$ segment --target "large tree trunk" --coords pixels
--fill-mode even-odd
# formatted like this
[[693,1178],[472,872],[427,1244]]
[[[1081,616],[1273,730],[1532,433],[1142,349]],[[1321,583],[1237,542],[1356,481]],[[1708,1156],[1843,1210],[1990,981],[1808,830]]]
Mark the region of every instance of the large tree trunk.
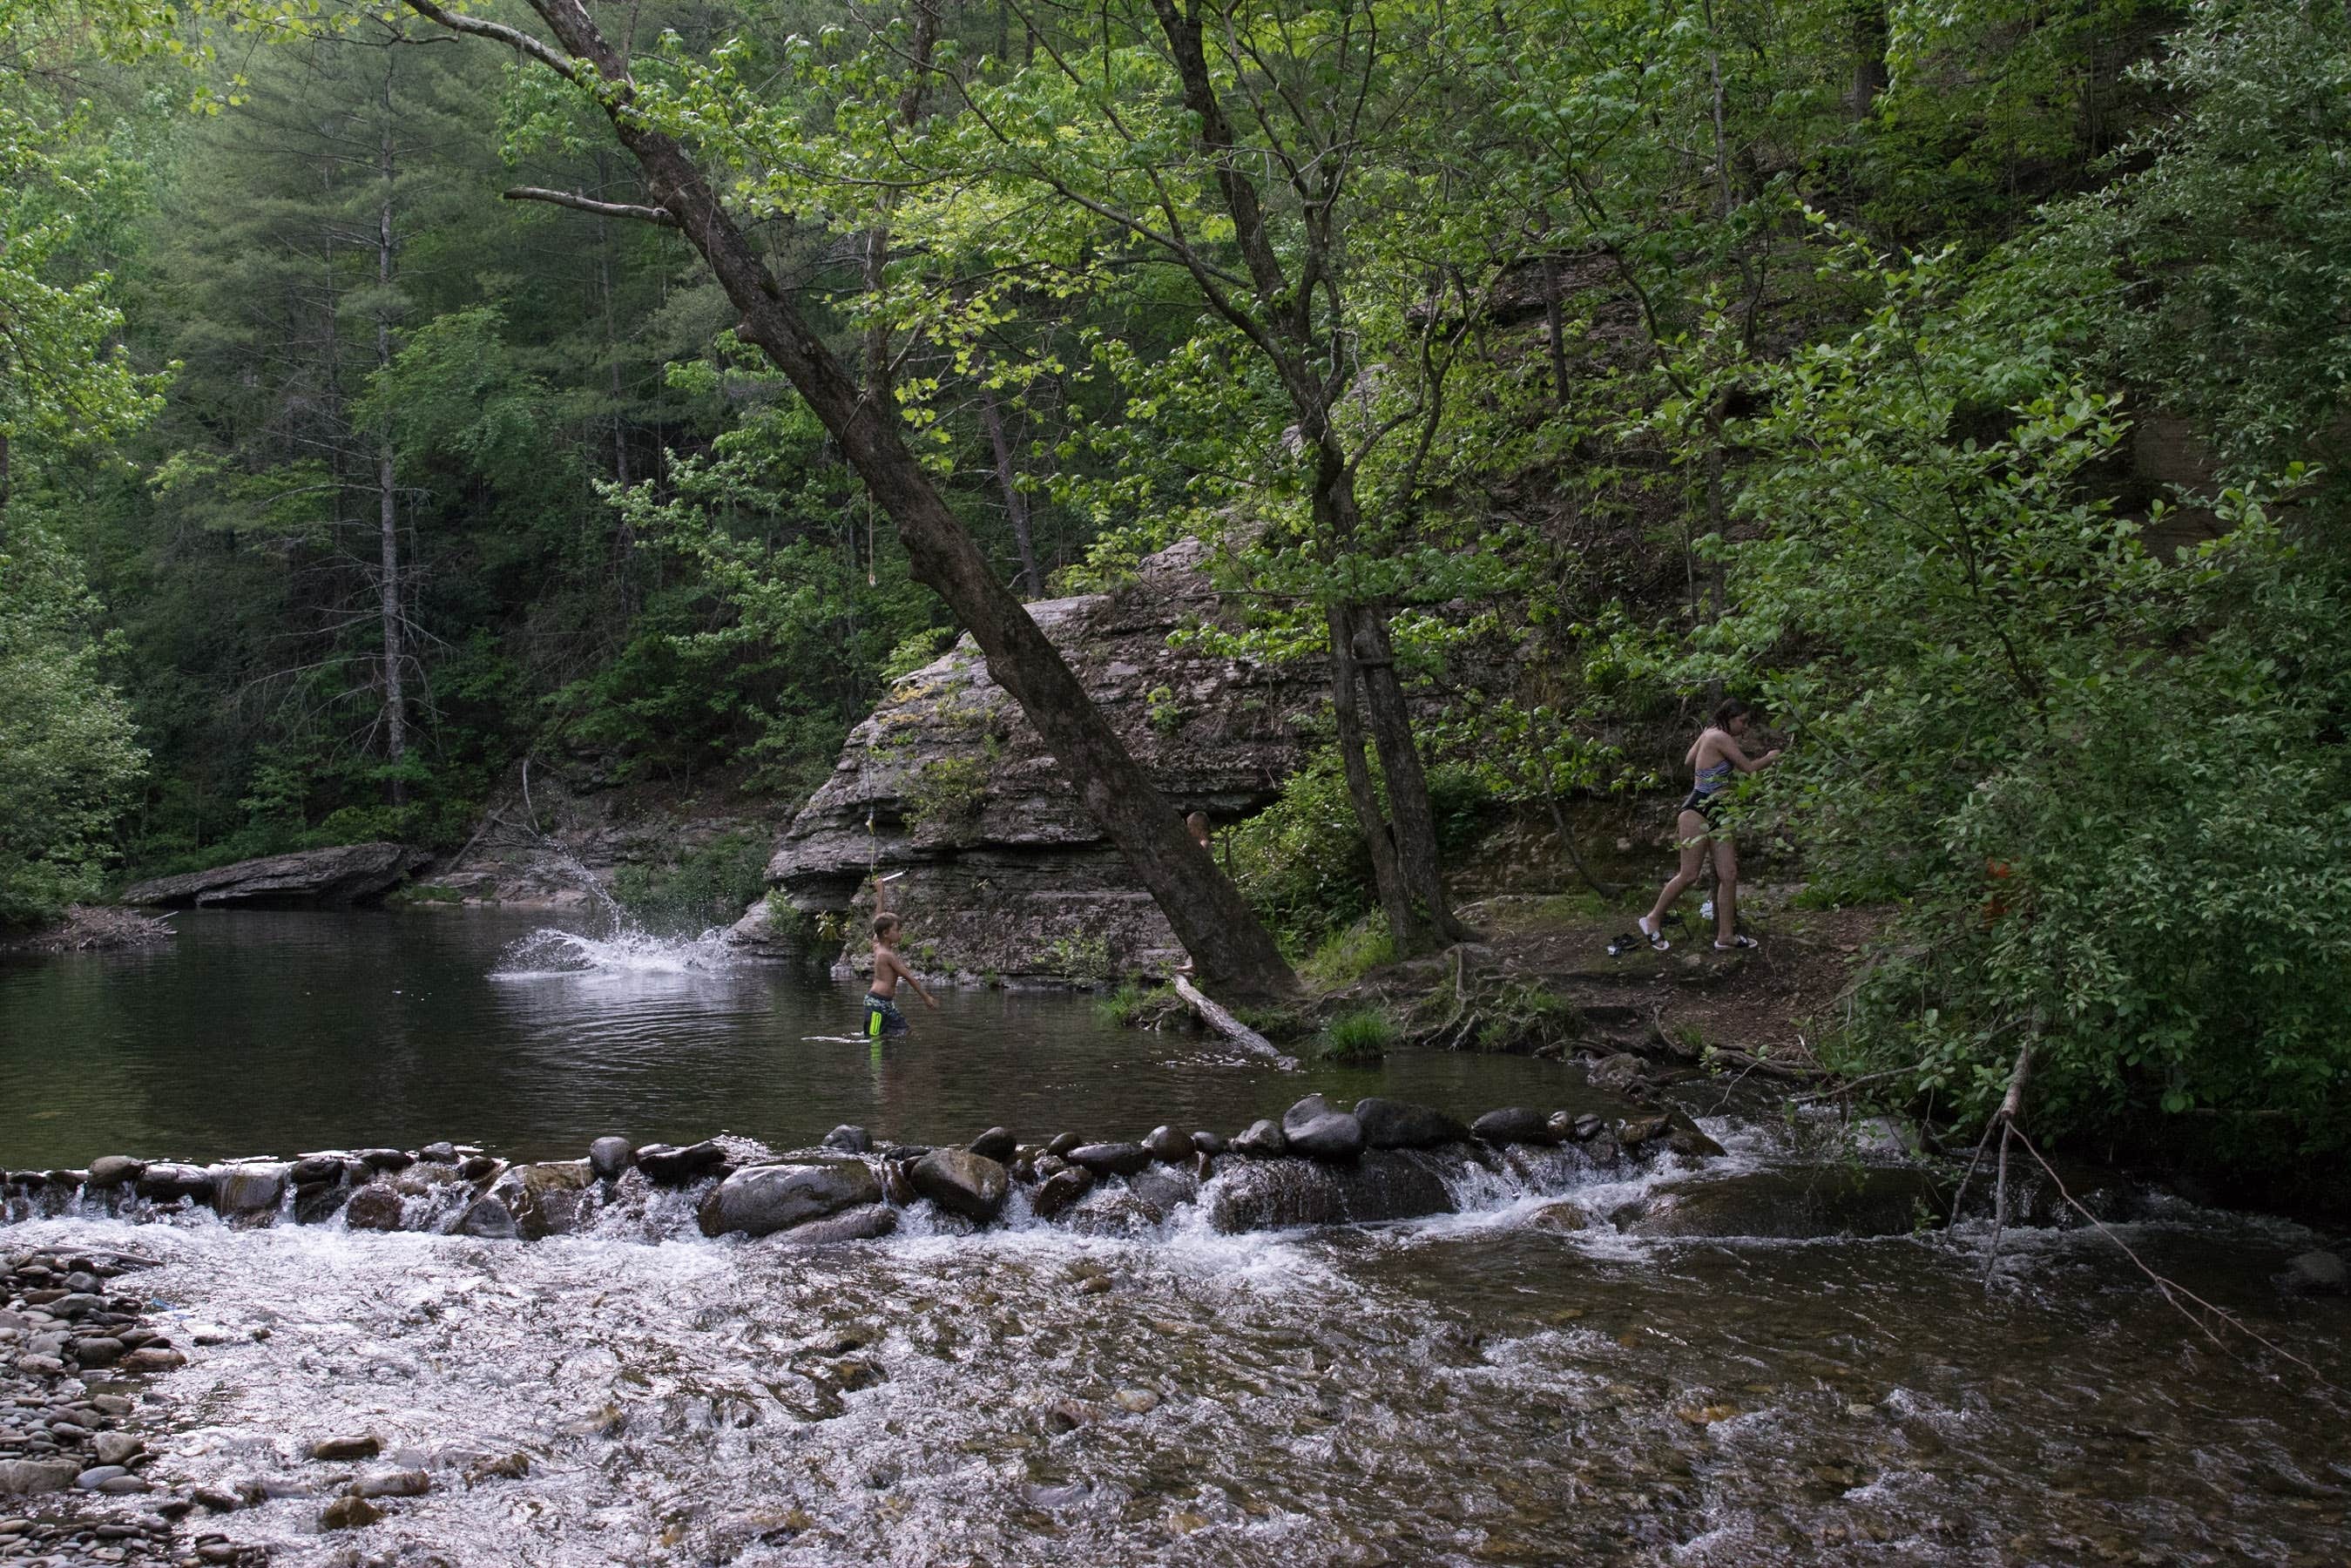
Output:
[[[388,434],[378,441],[376,469],[380,559],[379,593],[381,627],[383,709],[387,758],[395,771],[390,781],[390,799],[396,806],[406,800],[405,781],[396,770],[403,764],[407,747],[403,679],[403,647],[394,447]],[[382,101],[383,120],[379,146],[379,188],[377,248],[378,284],[381,296],[376,319],[376,351],[379,371],[388,369],[392,359],[389,294],[394,277],[393,195],[395,171],[392,122],[392,69],[387,53]]]
[[1394,941],[1401,951],[1412,951],[1421,945],[1420,924],[1401,874],[1395,845],[1365,754],[1366,738],[1362,720],[1356,668],[1353,653],[1352,608],[1335,603],[1326,612],[1331,632],[1332,703],[1338,749],[1350,800],[1373,867],[1375,893]]
[[1004,496],[1009,523],[1022,566],[1021,574],[1013,580],[1016,589],[1025,580],[1030,594],[1040,594],[1045,587],[1034,549],[1026,497],[1019,491],[1013,459],[995,392],[987,382],[983,367],[979,387],[983,424],[991,446],[998,483]]
[[[796,386],[897,527],[916,579],[941,595],[984,651],[992,675],[1018,703],[1071,779],[1084,808],[1119,848],[1194,958],[1201,977],[1245,1003],[1293,997],[1298,984],[1279,949],[1233,883],[1221,874],[1092,701],[1056,648],[992,570],[904,444],[894,413],[873,403],[798,310],[683,147],[630,114],[627,68],[577,0],[530,0],[569,57],[541,61],[576,78],[575,61],[592,66],[614,134],[637,161],[654,201],[675,219],[741,316],[740,335],[759,347]],[[406,0],[412,8],[447,27],[496,36],[493,25],[447,12],[429,0]]]

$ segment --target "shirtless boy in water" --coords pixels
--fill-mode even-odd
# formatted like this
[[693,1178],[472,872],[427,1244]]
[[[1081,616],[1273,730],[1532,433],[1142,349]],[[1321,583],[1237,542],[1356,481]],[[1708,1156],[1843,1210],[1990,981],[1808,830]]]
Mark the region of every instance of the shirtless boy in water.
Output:
[[886,909],[882,882],[876,880],[876,913],[873,918],[872,977],[865,1000],[863,1032],[871,1038],[905,1034],[911,1029],[893,1000],[900,979],[912,986],[926,1005],[935,1010],[938,1003],[898,956],[895,946],[903,923],[898,915]]

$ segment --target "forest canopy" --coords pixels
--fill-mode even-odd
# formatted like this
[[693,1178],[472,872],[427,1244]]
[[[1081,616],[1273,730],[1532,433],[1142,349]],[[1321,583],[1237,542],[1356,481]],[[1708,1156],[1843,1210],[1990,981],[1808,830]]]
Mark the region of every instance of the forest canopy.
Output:
[[1827,1050],[1840,1064],[1959,1116],[1986,1114],[2029,1038],[2050,1115],[2078,1130],[2189,1124],[2252,1163],[2343,1143],[2351,1092],[2346,783],[2346,378],[2351,369],[2351,21],[2338,4],[2097,0],[1928,6],[1899,0],[1531,0],[1472,10],[1417,0],[1120,0],[1086,8],[1006,0],[572,7],[611,57],[585,67],[556,6],[0,5],[0,923],[31,925],[121,877],[369,838],[454,849],[524,758],[565,758],[632,788],[722,787],[789,812],[904,663],[957,623],[841,420],[764,347],[642,154],[645,136],[674,147],[996,581],[1029,599],[1121,584],[1144,551],[1197,536],[1246,627],[1189,633],[1239,655],[1332,668],[1315,763],[1249,831],[1242,889],[1292,954],[1368,915],[1406,952],[1455,938],[1446,863],[1477,823],[1653,784],[1687,717],[1727,693],[1762,701],[1789,750],[1740,809],[1789,843],[1813,900],[1882,907],[1890,921]]

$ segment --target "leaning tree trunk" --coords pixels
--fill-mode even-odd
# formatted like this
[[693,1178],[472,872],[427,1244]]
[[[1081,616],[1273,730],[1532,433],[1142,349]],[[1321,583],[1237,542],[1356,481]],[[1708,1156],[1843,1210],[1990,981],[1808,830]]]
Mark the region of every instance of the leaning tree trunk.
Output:
[[430,0],[405,0],[412,9],[447,28],[497,39],[577,82],[592,68],[595,90],[620,142],[634,156],[663,217],[684,232],[742,319],[739,333],[764,351],[805,398],[876,500],[896,523],[915,579],[941,595],[983,650],[991,674],[1019,705],[1072,783],[1084,808],[1119,849],[1193,956],[1201,977],[1242,1001],[1278,1000],[1295,995],[1298,982],[1270,936],[1234,884],[1222,875],[1095,706],[1061,655],[991,568],[904,443],[895,414],[871,401],[800,313],[682,145],[631,112],[628,67],[577,0],[529,0],[561,46],[559,51],[493,22],[447,11]]

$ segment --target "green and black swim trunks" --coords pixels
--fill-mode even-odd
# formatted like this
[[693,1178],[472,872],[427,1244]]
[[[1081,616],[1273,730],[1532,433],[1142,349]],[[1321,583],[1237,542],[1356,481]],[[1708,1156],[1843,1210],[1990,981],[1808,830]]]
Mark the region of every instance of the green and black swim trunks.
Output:
[[909,1033],[910,1026],[893,1000],[868,992],[865,997],[863,1032],[869,1037],[875,1038]]

